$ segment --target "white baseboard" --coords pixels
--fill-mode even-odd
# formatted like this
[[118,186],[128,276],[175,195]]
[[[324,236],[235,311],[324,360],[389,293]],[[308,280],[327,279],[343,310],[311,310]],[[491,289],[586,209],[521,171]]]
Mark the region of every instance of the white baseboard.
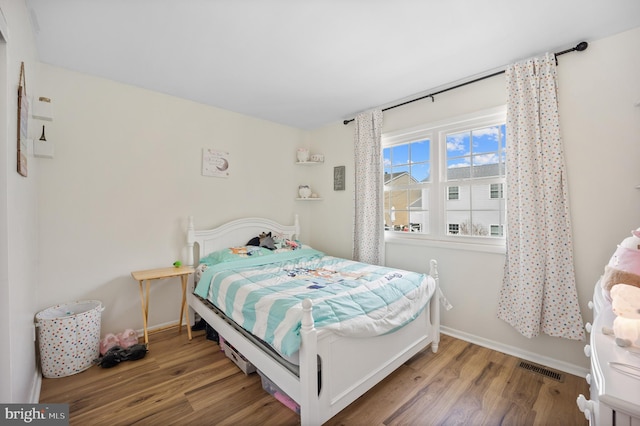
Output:
[[39,403],[42,381],[42,375],[40,369],[36,368],[34,373],[29,400],[29,403],[35,404]]
[[527,360],[534,363],[543,365],[547,367],[562,371],[566,373],[581,377],[585,377],[590,371],[586,368],[582,367],[552,358],[543,356],[511,346],[487,339],[486,339],[444,326],[441,326],[441,333],[484,347]]
[[[148,327],[147,330],[149,333],[157,331],[162,331],[166,329],[169,329],[173,327],[177,330],[177,321],[169,321],[171,322],[167,322]],[[139,337],[144,337],[144,331],[142,328],[140,329],[135,330],[137,333]],[[190,321],[188,325],[190,327],[192,323]],[[183,322],[183,327],[185,327],[184,323]]]

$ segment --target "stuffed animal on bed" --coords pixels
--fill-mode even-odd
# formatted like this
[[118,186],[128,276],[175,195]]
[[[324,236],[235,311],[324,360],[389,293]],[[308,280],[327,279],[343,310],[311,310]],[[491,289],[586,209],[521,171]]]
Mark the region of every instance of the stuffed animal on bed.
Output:
[[290,250],[295,250],[300,248],[301,247],[299,243],[295,241],[287,239],[284,242],[283,246],[292,249]]
[[276,248],[274,240],[271,232],[267,233],[263,232],[257,237],[252,238],[246,245],[249,246],[257,246],[266,248],[270,250],[275,250]]
[[624,239],[618,247],[605,268],[604,274],[601,281],[604,297],[611,302],[611,297],[610,292],[615,285],[622,283],[640,288],[640,227],[637,230],[633,231],[631,236]]

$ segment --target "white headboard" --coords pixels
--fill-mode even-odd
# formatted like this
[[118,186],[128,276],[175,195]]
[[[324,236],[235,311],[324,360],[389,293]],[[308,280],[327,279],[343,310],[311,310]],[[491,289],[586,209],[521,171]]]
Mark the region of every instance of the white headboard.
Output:
[[[230,247],[245,245],[250,239],[257,236],[263,232],[272,232],[272,235],[277,235],[282,238],[293,239],[299,238],[300,229],[298,216],[296,213],[293,225],[283,225],[269,219],[253,217],[234,220],[221,225],[215,228],[207,230],[195,230],[194,224],[192,215],[189,219],[187,233],[188,255],[188,264],[192,265],[206,255],[215,251]],[[197,247],[197,254],[195,251]]]

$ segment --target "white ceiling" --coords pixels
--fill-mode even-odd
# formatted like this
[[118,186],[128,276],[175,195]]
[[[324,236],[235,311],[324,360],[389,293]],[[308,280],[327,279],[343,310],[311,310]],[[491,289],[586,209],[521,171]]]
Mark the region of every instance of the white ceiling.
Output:
[[302,129],[311,129],[352,117],[360,111],[397,102],[547,51],[555,52],[572,47],[582,40],[590,41],[640,26],[640,0],[321,0],[26,0],[31,13],[39,56],[42,62],[203,103]]

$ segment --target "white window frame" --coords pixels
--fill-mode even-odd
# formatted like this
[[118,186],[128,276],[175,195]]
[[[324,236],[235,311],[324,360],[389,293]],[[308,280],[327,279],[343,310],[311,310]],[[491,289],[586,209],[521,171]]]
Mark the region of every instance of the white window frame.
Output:
[[[505,249],[506,227],[503,228],[503,237],[496,237],[490,235],[486,237],[478,236],[447,235],[449,225],[446,221],[446,201],[448,197],[447,186],[460,186],[454,181],[447,181],[445,135],[466,130],[504,124],[506,120],[506,106],[502,106],[414,127],[391,132],[384,133],[381,139],[382,149],[426,139],[430,139],[431,181],[426,185],[429,189],[429,234],[385,231],[385,242],[390,243],[427,245],[432,246],[504,253]],[[504,178],[498,178],[493,182],[489,179],[484,180],[485,183],[504,183]],[[503,198],[506,198],[506,188],[503,184]]]

